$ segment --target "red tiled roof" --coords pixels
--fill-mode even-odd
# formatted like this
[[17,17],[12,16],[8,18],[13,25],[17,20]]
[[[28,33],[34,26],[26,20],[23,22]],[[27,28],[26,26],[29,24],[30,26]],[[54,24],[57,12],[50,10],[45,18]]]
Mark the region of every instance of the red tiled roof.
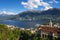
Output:
[[37,28],[42,28],[40,30],[48,32],[54,32],[52,33],[60,32],[60,28],[54,27],[50,27],[42,26],[44,27],[40,26]]

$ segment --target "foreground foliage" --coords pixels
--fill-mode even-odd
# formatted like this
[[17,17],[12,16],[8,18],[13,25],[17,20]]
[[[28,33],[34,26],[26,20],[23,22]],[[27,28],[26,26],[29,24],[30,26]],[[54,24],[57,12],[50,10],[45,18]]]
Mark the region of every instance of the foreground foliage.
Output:
[[20,35],[20,30],[18,29],[14,29],[12,30],[5,25],[0,24],[0,40],[18,40],[18,39]]
[[[32,34],[30,30],[21,30],[18,28],[13,29],[9,28],[5,25],[0,24],[0,40],[50,40],[47,38],[42,38],[41,39],[40,34],[37,33],[37,32],[33,34]],[[52,40],[57,40],[55,38]]]

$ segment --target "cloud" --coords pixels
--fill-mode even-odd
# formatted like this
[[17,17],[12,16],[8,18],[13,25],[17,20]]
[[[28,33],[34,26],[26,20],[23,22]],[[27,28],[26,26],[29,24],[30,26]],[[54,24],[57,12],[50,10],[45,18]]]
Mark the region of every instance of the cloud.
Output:
[[54,0],[50,1],[48,2],[50,3],[60,3],[58,1]]
[[0,10],[0,14],[1,14],[5,15],[3,14],[8,15],[13,15],[17,14],[13,12],[1,11]]
[[43,2],[43,0],[29,0],[26,2],[21,2],[21,3],[25,8],[32,9],[37,8],[41,6],[45,7],[44,8],[44,10],[46,10],[53,7],[49,6],[51,5],[46,2]]
[[60,3],[58,1],[54,0],[53,1],[53,2],[58,3]]

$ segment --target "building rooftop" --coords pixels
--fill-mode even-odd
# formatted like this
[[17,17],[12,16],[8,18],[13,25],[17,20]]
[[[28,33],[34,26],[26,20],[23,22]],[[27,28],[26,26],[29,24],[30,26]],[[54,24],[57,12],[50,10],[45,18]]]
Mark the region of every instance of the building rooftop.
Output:
[[55,33],[60,32],[60,28],[56,27],[51,27],[47,26],[49,27],[43,26],[39,26],[38,29],[46,32],[50,32]]

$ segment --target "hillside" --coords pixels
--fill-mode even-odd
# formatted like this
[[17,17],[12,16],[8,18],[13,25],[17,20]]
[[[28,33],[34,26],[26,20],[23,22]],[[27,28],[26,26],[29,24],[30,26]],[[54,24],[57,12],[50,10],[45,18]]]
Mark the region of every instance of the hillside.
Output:
[[44,23],[42,24],[49,22],[50,19],[55,22],[60,22],[60,9],[58,8],[52,8],[54,9],[45,10],[39,11],[41,10],[30,10],[22,12],[16,15],[3,15],[5,16],[1,15],[0,16],[0,20],[11,20],[24,21],[29,21],[33,22],[33,21],[42,23],[40,22]]
[[47,20],[51,19],[55,21],[56,21],[60,20],[60,9],[56,8],[52,8],[54,9],[44,10],[43,11],[37,10],[31,10],[22,12],[15,16],[14,19],[18,20],[22,19],[26,19],[39,20],[43,20],[47,19]]

